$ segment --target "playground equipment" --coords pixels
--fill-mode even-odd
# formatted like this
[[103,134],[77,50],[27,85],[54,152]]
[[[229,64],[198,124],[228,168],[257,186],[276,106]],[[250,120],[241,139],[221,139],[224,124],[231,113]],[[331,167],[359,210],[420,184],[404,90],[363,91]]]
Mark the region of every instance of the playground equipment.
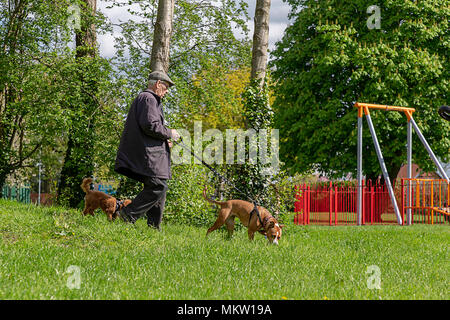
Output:
[[[442,222],[442,218],[446,221],[450,221],[450,186],[447,180],[441,179],[402,179],[402,212],[409,209],[411,212],[411,221],[415,220],[420,222],[433,224],[437,222]],[[409,194],[404,191],[410,190]],[[411,199],[408,205],[408,198]]]
[[[355,106],[358,110],[358,136],[357,159],[357,207],[358,225],[362,225],[362,143],[362,130],[363,126],[362,117],[364,113],[365,115],[376,151],[379,162],[394,210],[398,224],[402,226],[403,222],[389,177],[382,154],[370,115],[370,109],[374,109],[389,111],[399,111],[405,113],[407,120],[407,163],[408,179],[412,179],[412,128],[413,128],[442,176],[449,184],[450,181],[441,165],[417,125],[412,116],[416,109],[403,107],[361,103],[357,102]],[[411,217],[411,210],[410,206],[411,200],[410,194],[411,188],[408,184],[408,197],[406,201],[408,209],[407,212],[407,223],[409,226],[412,222]]]
[[[296,186],[296,195],[294,224],[346,225],[355,225],[359,222],[356,210],[357,202],[357,184],[347,182],[327,182],[323,183],[304,184]],[[450,222],[450,185],[443,179],[402,179],[392,183],[395,197],[400,205],[400,213],[403,224],[407,222],[404,218],[410,209],[411,213],[410,223],[424,223],[433,224]],[[362,181],[362,224],[368,225],[377,224],[396,224],[397,221],[386,184],[374,183],[370,181]],[[410,191],[411,204],[407,205],[408,193],[408,187]]]
[[[312,222],[335,224],[343,223],[347,224],[384,223],[388,222],[392,211],[398,224],[405,224],[405,214],[407,225],[413,224],[414,217],[418,218],[427,216],[428,221],[434,222],[436,217],[443,217],[450,222],[449,187],[450,181],[445,171],[421,132],[412,116],[416,109],[403,107],[372,104],[358,102],[354,105],[358,110],[358,122],[357,169],[357,186],[334,186],[330,181],[329,186],[309,186],[305,185],[297,186],[297,200],[295,204],[295,212],[297,212],[294,222],[298,224],[308,224]],[[400,188],[395,189],[390,180],[370,114],[370,109],[375,110],[395,111],[404,112],[407,119],[407,179],[402,179]],[[363,139],[362,135],[363,123],[362,118],[365,114],[385,182],[383,186],[369,182],[365,183],[362,178],[362,153]],[[412,132],[413,128],[417,135],[444,179],[412,179]],[[402,202],[399,209],[397,198]]]

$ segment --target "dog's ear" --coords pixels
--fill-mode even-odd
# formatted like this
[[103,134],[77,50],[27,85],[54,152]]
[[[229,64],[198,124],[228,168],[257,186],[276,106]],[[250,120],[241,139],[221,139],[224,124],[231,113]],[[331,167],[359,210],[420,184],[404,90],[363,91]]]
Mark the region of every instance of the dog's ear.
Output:
[[267,226],[267,229],[269,229],[273,228],[275,224],[273,220],[271,220]]

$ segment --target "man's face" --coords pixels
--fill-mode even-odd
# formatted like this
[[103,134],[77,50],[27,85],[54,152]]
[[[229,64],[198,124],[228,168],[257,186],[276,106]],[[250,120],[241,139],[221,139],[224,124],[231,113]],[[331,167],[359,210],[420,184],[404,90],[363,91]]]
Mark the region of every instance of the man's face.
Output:
[[160,97],[163,98],[163,96],[167,93],[169,86],[169,84],[164,81],[162,81],[158,80],[155,84],[155,88],[154,92]]

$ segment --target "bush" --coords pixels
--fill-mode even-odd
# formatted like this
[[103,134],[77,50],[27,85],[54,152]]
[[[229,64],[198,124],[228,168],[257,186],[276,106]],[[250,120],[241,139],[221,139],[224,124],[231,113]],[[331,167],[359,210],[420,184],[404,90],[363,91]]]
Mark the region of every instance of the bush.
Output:
[[212,224],[216,217],[217,207],[210,204],[203,198],[202,193],[205,185],[207,185],[209,191],[213,190],[212,186],[208,181],[208,176],[209,170],[203,166],[197,165],[179,165],[172,167],[172,179],[168,182],[169,188],[167,194],[164,218],[164,221],[169,222],[185,224],[196,226],[203,226]]

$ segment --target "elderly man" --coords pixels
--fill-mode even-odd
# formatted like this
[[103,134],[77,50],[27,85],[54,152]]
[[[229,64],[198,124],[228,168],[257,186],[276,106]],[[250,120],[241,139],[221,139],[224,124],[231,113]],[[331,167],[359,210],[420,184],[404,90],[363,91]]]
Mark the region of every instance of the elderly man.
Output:
[[167,180],[171,178],[170,163],[170,151],[171,143],[168,139],[178,140],[180,136],[176,130],[167,128],[164,124],[164,117],[161,100],[174,83],[163,71],[150,72],[148,88],[139,94],[133,102],[130,108],[120,142],[115,165],[115,171],[132,179],[142,182],[145,185],[143,189],[130,204],[119,212],[119,216],[125,221],[133,223],[142,216],[147,215],[147,224],[159,230],[162,219],[166,196],[167,187]]

